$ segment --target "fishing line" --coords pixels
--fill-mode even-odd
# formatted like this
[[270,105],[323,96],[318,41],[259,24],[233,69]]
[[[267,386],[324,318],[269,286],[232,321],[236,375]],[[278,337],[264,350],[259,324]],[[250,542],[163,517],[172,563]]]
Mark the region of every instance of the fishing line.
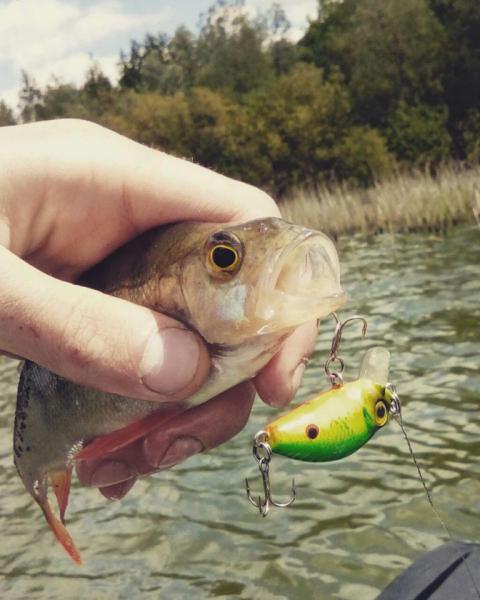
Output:
[[[447,525],[434,504],[431,493],[424,478],[418,462],[414,453],[409,437],[407,433],[400,413],[393,415],[400,427],[406,442],[411,457],[418,473],[421,482],[427,496],[428,502],[436,517],[451,542],[455,542],[456,541]],[[462,557],[463,562],[469,575],[478,598],[480,599],[480,592],[475,579],[465,556]]]

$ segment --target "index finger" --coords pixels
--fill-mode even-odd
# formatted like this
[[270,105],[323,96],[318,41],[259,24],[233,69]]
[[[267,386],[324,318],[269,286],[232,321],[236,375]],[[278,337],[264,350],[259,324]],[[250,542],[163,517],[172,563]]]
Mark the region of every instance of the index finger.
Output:
[[[2,162],[17,175],[14,191],[6,195],[5,212],[10,231],[8,248],[20,256],[29,256],[29,260],[37,266],[56,273],[59,268],[63,277],[71,278],[100,260],[131,238],[145,230],[164,223],[193,220],[220,222],[239,222],[281,214],[271,196],[257,188],[224,176],[191,162],[142,145],[103,127],[86,121],[60,120],[5,128],[0,134],[9,153],[0,153]],[[29,229],[29,220],[35,219],[35,239],[25,234]],[[28,174],[18,172],[26,162],[29,166]],[[74,264],[65,259],[71,252],[74,256]],[[63,270],[65,262],[71,263],[70,269]]]

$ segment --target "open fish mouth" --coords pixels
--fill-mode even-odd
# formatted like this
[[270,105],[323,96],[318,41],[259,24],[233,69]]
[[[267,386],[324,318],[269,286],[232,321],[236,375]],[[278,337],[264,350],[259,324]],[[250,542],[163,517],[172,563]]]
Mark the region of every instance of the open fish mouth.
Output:
[[275,255],[264,268],[263,276],[259,278],[262,284],[256,292],[254,311],[255,319],[261,323],[257,333],[267,333],[298,325],[309,320],[321,318],[338,309],[345,302],[345,294],[340,284],[340,269],[337,254],[333,244],[328,236],[304,228],[294,240]]

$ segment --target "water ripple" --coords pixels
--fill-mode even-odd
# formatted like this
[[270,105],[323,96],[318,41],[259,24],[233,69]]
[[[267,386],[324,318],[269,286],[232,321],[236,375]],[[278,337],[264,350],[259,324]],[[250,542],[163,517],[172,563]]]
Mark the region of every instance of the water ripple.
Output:
[[[0,590],[4,599],[143,598],[222,598],[275,600],[297,598],[369,600],[416,557],[445,540],[445,534],[429,507],[399,427],[389,426],[356,455],[334,464],[315,465],[276,458],[273,464],[275,492],[287,495],[292,475],[298,484],[298,500],[290,510],[276,510],[263,520],[244,498],[243,477],[249,475],[256,490],[261,485],[250,451],[250,437],[276,413],[258,402],[246,430],[230,443],[207,455],[199,456],[166,473],[141,481],[123,502],[107,504],[93,491],[74,486],[69,514],[69,527],[87,561],[80,571],[54,545],[37,509],[25,494],[13,468],[10,443],[17,373],[14,361],[0,360],[0,526],[4,543],[0,545]],[[369,332],[363,341],[353,327],[346,332],[341,352],[347,363],[347,377],[355,377],[362,351],[375,344],[386,345],[392,352],[391,379],[397,383],[403,402],[406,427],[438,509],[456,538],[479,541],[480,505],[480,366],[480,259],[478,229],[458,230],[443,238],[418,235],[345,240],[340,249],[349,301],[348,314],[361,313],[368,318]],[[302,401],[325,385],[322,365],[330,343],[333,324],[326,322],[321,329],[315,354],[297,398]]]

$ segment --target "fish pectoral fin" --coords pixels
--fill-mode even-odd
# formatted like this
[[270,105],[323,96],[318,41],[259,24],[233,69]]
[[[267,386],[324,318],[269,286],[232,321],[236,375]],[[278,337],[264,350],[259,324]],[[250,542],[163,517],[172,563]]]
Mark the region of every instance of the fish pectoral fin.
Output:
[[64,525],[56,516],[53,512],[51,507],[47,499],[43,500],[36,499],[49,525],[55,536],[60,543],[75,563],[82,566],[82,560],[80,555],[74,544],[73,540]]
[[181,408],[173,408],[167,412],[163,410],[143,418],[130,424],[123,428],[102,436],[96,438],[76,454],[72,457],[76,460],[92,460],[101,458],[122,448],[129,445],[157,428],[185,410]]
[[57,499],[61,522],[65,524],[65,513],[67,508],[71,483],[71,478],[72,468],[68,466],[65,470],[50,472],[49,477]]

